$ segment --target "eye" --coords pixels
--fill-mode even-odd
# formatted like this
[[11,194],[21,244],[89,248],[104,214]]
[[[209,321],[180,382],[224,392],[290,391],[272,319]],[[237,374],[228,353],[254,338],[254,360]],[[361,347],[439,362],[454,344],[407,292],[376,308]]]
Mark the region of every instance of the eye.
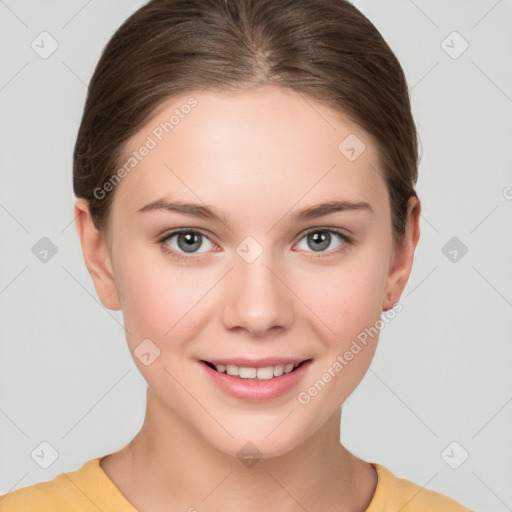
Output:
[[[192,260],[196,259],[194,255],[212,250],[214,245],[205,234],[200,231],[189,228],[184,228],[170,232],[158,240],[163,250],[177,260]],[[301,241],[305,239],[306,245],[313,249],[309,252],[308,247],[298,247],[307,252],[320,253],[318,256],[328,256],[339,253],[345,250],[348,244],[352,244],[352,240],[340,230],[332,228],[314,228],[305,234]],[[332,246],[336,238],[342,242],[333,248]],[[203,251],[197,250],[203,246]],[[204,246],[205,240],[207,243],[205,248]]]
[[[312,252],[322,253],[325,252],[337,254],[345,249],[347,244],[351,244],[351,239],[341,231],[336,229],[330,229],[316,228],[307,232],[301,241],[305,240],[306,247],[300,247],[308,252],[308,247],[312,248]],[[333,248],[332,246],[336,238],[340,239],[342,242]],[[331,250],[326,251],[330,246]]]
[[[194,258],[186,255],[191,253],[191,255],[203,252],[208,252],[213,246],[212,242],[201,232],[190,229],[184,229],[180,230],[176,230],[166,235],[159,240],[164,250],[178,259],[187,259]],[[199,248],[204,245],[203,241],[207,241],[206,249],[202,251],[198,251]]]

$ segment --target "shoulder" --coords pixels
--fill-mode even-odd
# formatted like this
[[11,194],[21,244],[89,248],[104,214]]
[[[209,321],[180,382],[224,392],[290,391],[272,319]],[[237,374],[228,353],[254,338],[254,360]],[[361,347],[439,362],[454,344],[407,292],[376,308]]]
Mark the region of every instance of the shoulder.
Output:
[[84,463],[79,470],[60,474],[53,479],[17,489],[6,494],[0,495],[0,512],[61,512],[85,511],[90,509],[91,505],[96,509],[87,497],[87,491],[81,477],[85,470],[94,466],[96,459]]
[[382,465],[376,463],[372,463],[377,472],[378,477],[378,481],[374,496],[366,512],[394,512],[399,509],[402,512],[423,512],[427,510],[434,510],[437,512],[472,512],[471,510],[451,498],[432,490],[427,489],[414,482],[401,478],[396,477],[389,469]]
[[0,496],[0,512],[15,512],[28,511],[47,512],[59,510],[60,493],[53,481],[48,481],[24,487]]

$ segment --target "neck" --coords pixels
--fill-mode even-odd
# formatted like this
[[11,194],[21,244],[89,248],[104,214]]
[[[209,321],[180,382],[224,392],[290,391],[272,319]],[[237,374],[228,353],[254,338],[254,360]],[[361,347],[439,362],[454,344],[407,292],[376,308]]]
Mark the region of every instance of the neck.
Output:
[[153,512],[176,510],[221,510],[225,512],[244,510],[248,512],[272,509],[288,512],[302,509],[311,512],[318,510],[334,510],[342,511],[365,510],[374,493],[377,480],[375,472],[369,464],[353,456],[339,443],[341,409],[337,410],[320,430],[290,452],[277,457],[255,459],[250,463],[219,451],[180,418],[171,414],[149,388],[146,415],[142,429],[124,449],[102,460],[102,467],[126,497],[137,509]]

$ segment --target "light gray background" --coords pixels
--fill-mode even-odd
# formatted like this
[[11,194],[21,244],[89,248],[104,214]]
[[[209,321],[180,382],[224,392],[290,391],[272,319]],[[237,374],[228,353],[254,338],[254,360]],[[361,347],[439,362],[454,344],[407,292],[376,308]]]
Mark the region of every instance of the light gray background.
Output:
[[[511,199],[512,75],[510,60],[512,53],[511,0],[467,1],[360,0],[355,2],[383,34],[403,65],[409,84],[422,152],[418,190],[423,207],[420,238],[411,277],[401,301],[405,309],[383,330],[375,358],[363,381],[345,404],[342,419],[342,442],[359,457],[385,465],[398,476],[443,493],[476,510],[503,512],[512,509],[512,345]],[[121,312],[106,310],[98,300],[84,263],[73,217],[72,153],[88,82],[104,45],[124,19],[144,2],[132,0],[44,1],[0,0],[0,123],[1,157],[0,221],[1,225],[0,306],[1,321],[0,494],[78,469],[86,460],[121,449],[136,433],[143,422],[146,384],[129,355],[123,333]],[[45,30],[59,43],[56,52],[44,59],[30,47]],[[50,238],[58,252],[44,263],[31,250],[42,237]],[[468,248],[452,262],[441,250],[453,236]],[[59,456],[46,470],[40,467],[36,453],[52,454],[50,444]],[[466,451],[470,457],[455,470],[447,464],[459,463]],[[465,40],[470,46],[459,56]],[[444,451],[455,440],[456,446]]]

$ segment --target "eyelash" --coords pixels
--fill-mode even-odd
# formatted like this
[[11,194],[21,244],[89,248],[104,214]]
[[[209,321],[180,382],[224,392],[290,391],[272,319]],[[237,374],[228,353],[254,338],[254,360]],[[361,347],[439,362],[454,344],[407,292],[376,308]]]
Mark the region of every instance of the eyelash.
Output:
[[[192,261],[197,260],[197,256],[189,256],[169,248],[168,244],[166,242],[172,237],[181,233],[188,233],[199,234],[205,237],[209,240],[208,236],[200,230],[189,228],[181,228],[168,233],[159,239],[158,242],[164,251],[175,259],[181,261]],[[353,243],[352,239],[343,232],[335,228],[313,228],[304,233],[300,240],[312,233],[321,232],[326,232],[337,235],[341,238],[344,243],[338,248],[327,252],[320,252],[315,256],[307,256],[310,257],[324,257],[336,255],[346,250],[346,246]]]

